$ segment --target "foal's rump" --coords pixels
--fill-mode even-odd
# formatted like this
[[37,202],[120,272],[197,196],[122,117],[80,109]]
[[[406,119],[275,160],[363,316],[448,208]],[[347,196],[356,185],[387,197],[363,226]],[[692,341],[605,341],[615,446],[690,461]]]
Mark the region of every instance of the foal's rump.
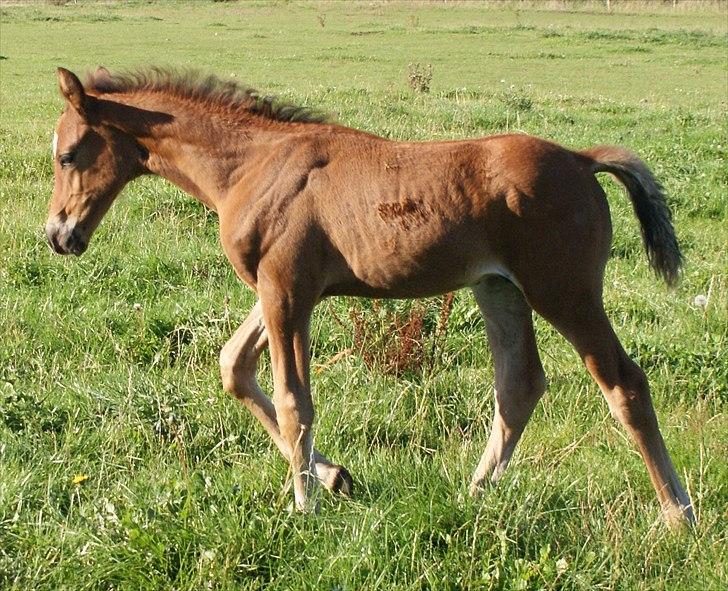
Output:
[[612,173],[625,187],[638,219],[649,262],[655,272],[671,284],[676,280],[682,259],[662,187],[644,163],[631,151],[615,146],[600,146],[578,153],[530,136],[505,136],[495,141],[490,153],[500,155],[498,172],[509,180],[502,198],[495,200],[486,220],[493,251],[503,262],[536,310],[546,312],[551,308],[589,301],[591,305],[601,305],[603,275],[611,244],[611,221],[606,196],[595,175],[600,172]]
[[485,218],[486,233],[492,251],[527,294],[536,294],[557,285],[561,291],[576,289],[598,290],[601,284],[604,267],[609,254],[612,232],[609,208],[605,193],[594,175],[591,160],[580,154],[541,139],[525,135],[501,136],[488,143],[491,171],[500,181],[497,193],[491,196]]

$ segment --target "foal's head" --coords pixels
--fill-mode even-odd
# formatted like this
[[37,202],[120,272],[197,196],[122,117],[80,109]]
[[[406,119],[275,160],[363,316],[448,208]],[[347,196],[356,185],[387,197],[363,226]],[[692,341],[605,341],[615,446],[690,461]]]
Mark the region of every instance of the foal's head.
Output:
[[54,188],[45,230],[49,242],[56,253],[81,255],[87,247],[90,237],[120,191],[129,181],[145,172],[144,162],[146,154],[133,136],[104,121],[105,101],[86,93],[79,79],[69,71],[59,67],[58,74],[60,92],[66,100],[66,106],[56,125],[53,138]]

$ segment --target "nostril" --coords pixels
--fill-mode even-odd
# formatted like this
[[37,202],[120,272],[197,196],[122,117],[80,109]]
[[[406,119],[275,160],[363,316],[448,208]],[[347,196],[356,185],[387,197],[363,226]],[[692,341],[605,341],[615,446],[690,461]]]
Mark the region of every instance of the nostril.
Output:
[[81,237],[78,231],[74,228],[70,234],[68,238],[68,247],[69,251],[77,255],[82,254],[86,250],[87,244],[85,240]]
[[63,251],[58,240],[57,233],[54,229],[48,228],[46,231],[47,240],[53,251],[59,254],[63,254]]

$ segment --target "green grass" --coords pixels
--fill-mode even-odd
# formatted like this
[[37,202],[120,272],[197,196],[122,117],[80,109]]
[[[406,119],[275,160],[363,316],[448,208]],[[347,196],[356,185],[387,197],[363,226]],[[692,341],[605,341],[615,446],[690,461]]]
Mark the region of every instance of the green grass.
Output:
[[[0,589],[723,589],[728,585],[727,531],[728,481],[728,272],[726,263],[728,190],[725,4],[718,9],[600,13],[592,4],[583,10],[520,10],[513,3],[497,9],[474,4],[139,2],[0,7],[0,408]],[[52,186],[50,135],[60,107],[54,68],[129,67],[150,63],[195,67],[238,79],[296,102],[325,108],[343,123],[395,138],[460,138],[518,129],[579,148],[601,143],[625,144],[643,156],[666,187],[687,262],[681,285],[669,292],[649,272],[629,201],[605,176],[616,236],[604,286],[607,308],[626,349],[648,372],[663,433],[701,519],[694,533],[672,534],[664,527],[644,466],[568,344],[539,318],[536,330],[550,384],[501,484],[474,501],[467,496],[467,482],[484,447],[492,412],[492,365],[472,296],[458,293],[435,366],[394,377],[363,361],[354,343],[350,308],[369,314],[407,313],[411,304],[336,299],[321,305],[314,322],[314,395],[318,406],[316,445],[353,472],[359,489],[353,502],[324,496],[319,517],[290,514],[291,492],[281,489],[288,469],[257,423],[221,391],[216,355],[253,303],[253,294],[238,283],[218,244],[216,218],[174,187],[152,178],[133,183],[108,215],[82,259],[54,257],[44,243],[42,227]],[[430,93],[410,91],[406,75],[410,63],[433,64]],[[439,300],[428,301],[426,323],[436,322]],[[260,382],[271,389],[268,361],[262,360]],[[692,303],[698,293],[710,296],[705,310]]]

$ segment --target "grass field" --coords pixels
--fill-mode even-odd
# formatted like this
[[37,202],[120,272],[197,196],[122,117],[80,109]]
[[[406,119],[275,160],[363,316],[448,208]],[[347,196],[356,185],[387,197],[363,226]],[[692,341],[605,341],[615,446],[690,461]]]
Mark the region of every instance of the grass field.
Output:
[[[728,585],[728,169],[727,6],[708,3],[675,10],[638,3],[606,15],[600,4],[514,3],[499,7],[483,4],[140,2],[0,5],[0,589],[24,589],[725,589]],[[680,286],[670,291],[650,273],[630,204],[619,187],[605,176],[616,236],[604,286],[607,308],[625,347],[648,373],[664,436],[700,518],[695,532],[670,533],[659,519],[659,508],[642,462],[568,343],[539,318],[536,331],[550,384],[500,485],[473,501],[466,486],[485,445],[492,414],[492,365],[472,295],[458,292],[444,331],[436,331],[442,298],[419,304],[336,299],[321,304],[314,322],[313,373],[318,447],[350,469],[358,485],[354,501],[323,496],[321,515],[308,518],[288,511],[293,495],[283,488],[287,466],[254,420],[221,390],[216,356],[255,299],[236,279],[218,244],[216,217],[174,187],[154,178],[132,183],[106,218],[83,258],[52,256],[41,231],[52,186],[50,134],[61,107],[54,70],[60,64],[80,73],[101,63],[112,69],[154,64],[197,67],[336,114],[340,122],[397,139],[461,138],[514,130],[533,133],[578,149],[608,142],[627,146],[642,155],[665,185],[687,263]],[[395,373],[391,369],[391,326],[423,314],[422,362]],[[409,88],[410,65],[433,66],[429,93]],[[269,364],[261,363],[260,382],[270,392]]]

